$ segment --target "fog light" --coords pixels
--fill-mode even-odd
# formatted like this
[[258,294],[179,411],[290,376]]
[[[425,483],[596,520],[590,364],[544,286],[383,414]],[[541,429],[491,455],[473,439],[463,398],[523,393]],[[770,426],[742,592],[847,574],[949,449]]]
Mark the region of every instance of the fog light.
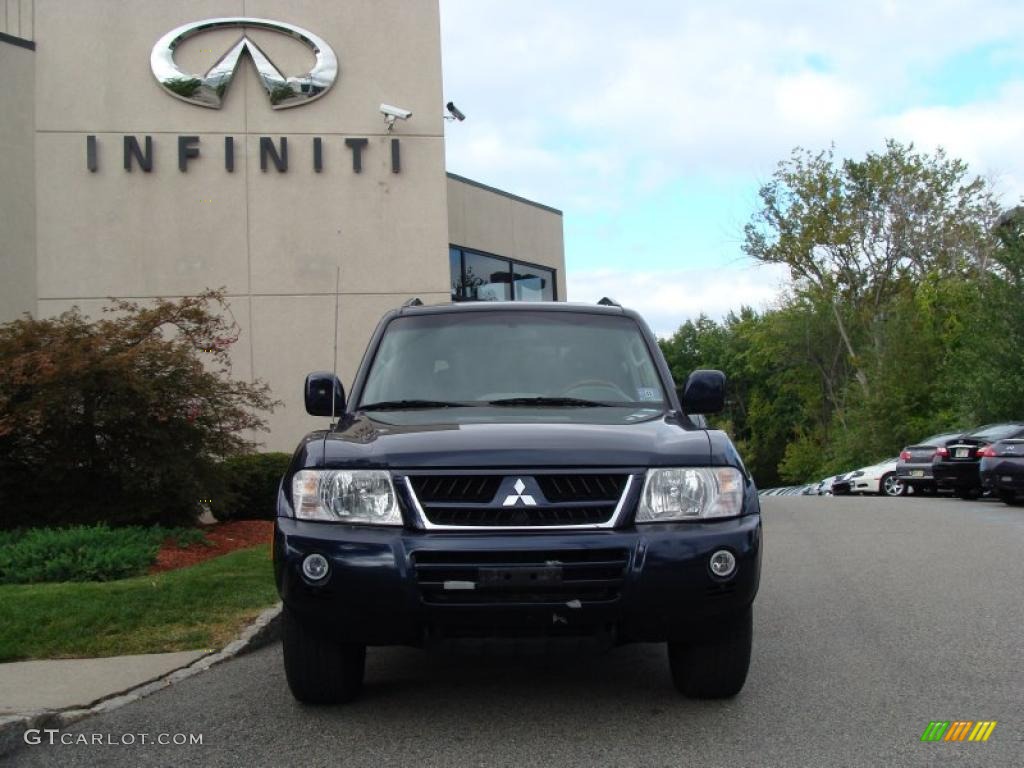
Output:
[[715,576],[723,578],[731,576],[735,572],[736,566],[736,560],[734,555],[728,550],[718,550],[711,555],[710,562],[710,569]]
[[323,555],[317,554],[310,554],[302,561],[302,570],[307,579],[314,581],[321,581],[327,576],[329,569],[329,564],[327,560]]

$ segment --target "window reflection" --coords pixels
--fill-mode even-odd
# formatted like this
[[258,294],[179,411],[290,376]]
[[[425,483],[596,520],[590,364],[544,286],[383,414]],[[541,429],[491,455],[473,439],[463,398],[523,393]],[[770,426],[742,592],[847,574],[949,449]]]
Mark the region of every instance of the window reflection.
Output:
[[451,298],[453,302],[466,301],[555,301],[555,270],[518,262],[465,249],[450,247]]
[[553,282],[553,271],[519,263],[513,263],[513,274],[514,299],[518,301],[554,301]]
[[450,248],[449,252],[450,260],[451,294],[451,298],[453,302],[463,301],[467,300],[462,270],[462,254],[461,250],[454,248]]
[[511,301],[511,273],[510,262],[469,251],[463,251],[463,283],[467,290],[467,300],[482,301]]

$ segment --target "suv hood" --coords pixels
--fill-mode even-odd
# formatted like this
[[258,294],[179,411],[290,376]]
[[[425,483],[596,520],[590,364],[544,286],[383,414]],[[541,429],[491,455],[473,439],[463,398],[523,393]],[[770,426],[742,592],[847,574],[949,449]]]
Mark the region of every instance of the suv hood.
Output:
[[[319,466],[409,469],[416,468],[533,467],[636,467],[686,465],[707,465],[712,463],[711,441],[706,430],[687,428],[672,415],[664,415],[644,421],[620,424],[566,423],[457,423],[453,421],[410,425],[380,422],[363,415],[342,421],[337,430],[323,435],[323,454]],[[315,448],[307,442],[307,450]]]

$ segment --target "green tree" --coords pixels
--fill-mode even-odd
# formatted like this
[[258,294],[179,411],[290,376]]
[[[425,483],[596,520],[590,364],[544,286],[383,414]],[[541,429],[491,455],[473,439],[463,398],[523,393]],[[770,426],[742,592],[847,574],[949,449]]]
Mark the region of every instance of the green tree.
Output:
[[796,292],[831,312],[844,350],[863,395],[868,396],[880,360],[885,357],[886,326],[891,303],[910,285],[934,273],[968,278],[985,272],[995,246],[989,229],[999,209],[983,178],[970,176],[966,163],[948,158],[941,149],[931,156],[890,140],[882,153],[869,152],[864,160],[836,160],[833,150],[814,153],[798,149],[778,167],[771,181],[760,189],[761,208],[745,228],[744,252],[759,262],[788,265]]

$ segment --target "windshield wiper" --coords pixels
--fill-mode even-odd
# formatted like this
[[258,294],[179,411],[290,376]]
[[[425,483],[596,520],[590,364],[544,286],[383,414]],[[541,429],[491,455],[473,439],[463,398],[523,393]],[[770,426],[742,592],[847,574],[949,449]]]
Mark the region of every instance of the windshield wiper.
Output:
[[539,396],[537,397],[521,397],[507,398],[489,401],[488,405],[501,406],[542,406],[565,407],[610,407],[607,403],[597,401],[568,397],[549,397]]
[[402,410],[425,409],[459,407],[468,407],[467,403],[420,399],[402,399],[404,400],[383,401],[362,405],[357,409],[362,411],[381,410]]

